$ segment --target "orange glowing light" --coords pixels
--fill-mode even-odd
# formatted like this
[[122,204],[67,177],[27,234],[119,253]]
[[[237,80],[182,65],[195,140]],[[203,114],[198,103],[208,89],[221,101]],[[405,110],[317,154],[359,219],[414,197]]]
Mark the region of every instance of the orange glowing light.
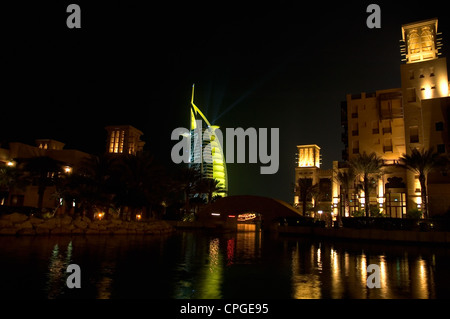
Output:
[[240,222],[252,220],[256,218],[256,214],[254,213],[246,213],[242,214],[239,214],[238,217],[238,221],[240,221]]

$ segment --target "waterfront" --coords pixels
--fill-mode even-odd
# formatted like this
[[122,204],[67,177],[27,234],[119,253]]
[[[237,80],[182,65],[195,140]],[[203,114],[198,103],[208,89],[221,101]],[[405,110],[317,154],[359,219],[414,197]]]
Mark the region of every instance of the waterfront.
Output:
[[[96,299],[136,299],[201,299],[205,298],[286,299],[310,298],[314,299],[345,298],[355,299],[404,298],[450,298],[450,275],[448,271],[450,264],[450,248],[443,246],[396,245],[354,242],[282,237],[252,231],[253,225],[242,225],[239,232],[218,234],[213,232],[185,231],[163,236],[59,236],[0,237],[0,294],[2,298],[22,299],[73,298]],[[81,289],[66,288],[67,266],[73,263],[81,267]],[[368,264],[379,264],[381,288],[366,288]]]

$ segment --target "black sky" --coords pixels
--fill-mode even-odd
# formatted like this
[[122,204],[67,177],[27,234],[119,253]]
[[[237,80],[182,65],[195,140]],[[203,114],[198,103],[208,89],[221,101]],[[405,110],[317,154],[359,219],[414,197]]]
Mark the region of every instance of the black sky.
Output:
[[[145,4],[127,1],[90,2],[70,1],[20,3],[4,10],[3,47],[5,52],[0,129],[0,142],[19,141],[31,143],[37,138],[52,138],[66,143],[66,147],[99,154],[105,150],[105,125],[131,124],[144,132],[147,147],[163,162],[170,162],[171,139],[170,134],[175,127],[188,127],[191,86],[196,83],[196,103],[211,121],[223,128],[231,127],[280,128],[280,169],[276,175],[259,175],[260,164],[228,164],[230,194],[256,194],[291,201],[296,145],[314,143],[322,147],[323,167],[330,168],[333,160],[340,160],[343,146],[340,140],[340,103],[349,93],[400,87],[400,63],[399,42],[402,24],[437,17],[444,40],[444,56],[447,52],[450,22],[444,2],[407,2],[377,1],[381,8],[381,29],[369,29],[366,25],[368,1],[311,2],[295,1],[259,2],[227,1],[168,1]],[[66,7],[71,2],[81,6],[82,29],[66,28]]]

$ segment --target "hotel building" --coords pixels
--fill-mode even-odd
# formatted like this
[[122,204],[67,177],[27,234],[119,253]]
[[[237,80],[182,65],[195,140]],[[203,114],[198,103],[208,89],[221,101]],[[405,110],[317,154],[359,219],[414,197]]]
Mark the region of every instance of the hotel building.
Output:
[[[47,172],[47,178],[51,180],[61,174],[70,174],[75,172],[84,159],[90,158],[90,154],[78,150],[70,149],[64,149],[65,143],[51,139],[36,139],[35,146],[17,142],[10,142],[7,148],[0,148],[0,166],[8,166],[23,165],[28,159],[42,157],[48,157],[59,162],[63,166],[61,171]],[[144,142],[140,140],[143,133],[134,127],[129,125],[121,125],[117,126],[108,126],[105,128],[107,132],[107,153],[113,155],[118,154],[127,154],[136,155],[136,153],[143,150]],[[23,189],[19,187],[14,187],[8,192],[0,192],[0,205],[16,206],[37,207],[38,201],[38,186],[35,181]],[[63,203],[62,198],[55,197],[56,191],[56,186],[52,182],[45,189],[43,200],[43,208],[54,208],[60,205],[74,207],[75,203]]]
[[[47,172],[47,178],[52,179],[59,174],[70,174],[74,172],[81,161],[90,156],[89,154],[78,150],[70,149],[64,149],[65,144],[56,140],[48,139],[37,139],[34,146],[18,142],[10,142],[8,148],[0,148],[0,165],[11,166],[19,165],[28,159],[39,157],[48,157],[62,164],[62,171],[51,171]],[[3,193],[0,200],[0,205],[18,206],[37,207],[38,199],[38,186],[34,181],[23,189],[19,187],[14,187],[7,195],[7,199]],[[45,190],[42,203],[44,208],[53,208],[62,203],[62,199],[55,197],[56,189],[55,185],[49,185]],[[68,204],[73,207],[73,202]]]
[[107,152],[111,154],[127,154],[136,155],[137,152],[142,151],[145,144],[145,142],[141,140],[142,132],[136,128],[130,125],[121,125],[117,126],[109,126],[105,127],[107,134]]
[[[223,191],[212,194],[217,195],[226,196],[228,189],[228,177],[227,170],[223,148],[221,144],[221,140],[218,136],[218,132],[219,126],[212,125],[201,111],[194,103],[194,84],[192,90],[190,113],[190,129],[191,149],[189,166],[199,171],[202,178],[214,179],[219,181],[219,185]],[[208,130],[208,134],[204,134],[206,130]],[[201,131],[199,125],[199,124],[201,124]],[[200,132],[202,136],[198,136]]]
[[[376,205],[386,216],[401,218],[405,216],[408,209],[421,208],[421,191],[418,176],[411,171],[397,165],[402,154],[410,154],[412,149],[427,149],[431,147],[439,154],[450,155],[450,133],[449,129],[450,101],[448,75],[446,58],[440,56],[441,42],[437,18],[423,21],[403,25],[401,29],[402,38],[400,48],[402,59],[400,67],[401,87],[346,95],[346,101],[341,103],[342,141],[345,147],[342,156],[344,161],[350,161],[364,152],[368,154],[374,152],[383,159],[383,173],[369,196],[371,205]],[[298,159],[295,171],[297,181],[300,176],[311,175],[315,184],[321,174],[330,176],[333,198],[330,207],[333,212],[344,214],[341,187],[334,181],[336,172],[348,169],[348,162],[334,162],[331,174],[327,172],[322,173],[315,154],[319,152],[318,146],[298,146]],[[446,213],[450,208],[450,177],[444,172],[436,172],[429,173],[427,181],[428,199],[428,211],[431,216]],[[354,211],[364,209],[366,198],[356,186],[350,190],[350,211],[344,215],[351,215]]]

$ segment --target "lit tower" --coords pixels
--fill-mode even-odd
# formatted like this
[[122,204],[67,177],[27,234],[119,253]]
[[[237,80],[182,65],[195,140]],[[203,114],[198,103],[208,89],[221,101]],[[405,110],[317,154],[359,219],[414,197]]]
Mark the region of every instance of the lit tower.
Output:
[[[448,155],[450,148],[448,115],[450,110],[449,85],[446,58],[441,56],[441,35],[438,31],[438,19],[430,19],[407,24],[402,26],[401,52],[405,63],[401,65],[401,76],[404,116],[405,139],[406,153],[410,154],[412,149],[416,148],[425,150],[431,147],[440,154]],[[407,193],[408,207],[421,207],[420,184],[413,172],[407,170]],[[429,199],[434,196],[434,189],[442,194],[443,184],[430,173],[427,179]],[[430,205],[437,203],[430,200]]]
[[[320,179],[320,166],[321,162],[320,147],[315,144],[310,145],[297,145],[297,155],[295,171],[295,183],[297,184],[299,178],[305,178],[309,180],[310,185],[318,184]],[[295,205],[300,203],[299,195],[296,189],[296,193],[294,199]]]
[[[201,174],[202,178],[207,178],[214,179],[219,181],[219,185],[223,190],[222,192],[214,193],[213,195],[218,194],[222,196],[226,196],[228,189],[227,171],[224,153],[221,143],[221,133],[218,125],[211,125],[206,117],[194,103],[194,84],[192,90],[190,113],[191,150],[191,155],[189,167],[192,167],[198,170]],[[198,138],[199,129],[197,126],[199,123],[200,120],[202,133],[201,142],[201,147],[195,147],[195,144]],[[203,134],[208,128],[209,134]]]

